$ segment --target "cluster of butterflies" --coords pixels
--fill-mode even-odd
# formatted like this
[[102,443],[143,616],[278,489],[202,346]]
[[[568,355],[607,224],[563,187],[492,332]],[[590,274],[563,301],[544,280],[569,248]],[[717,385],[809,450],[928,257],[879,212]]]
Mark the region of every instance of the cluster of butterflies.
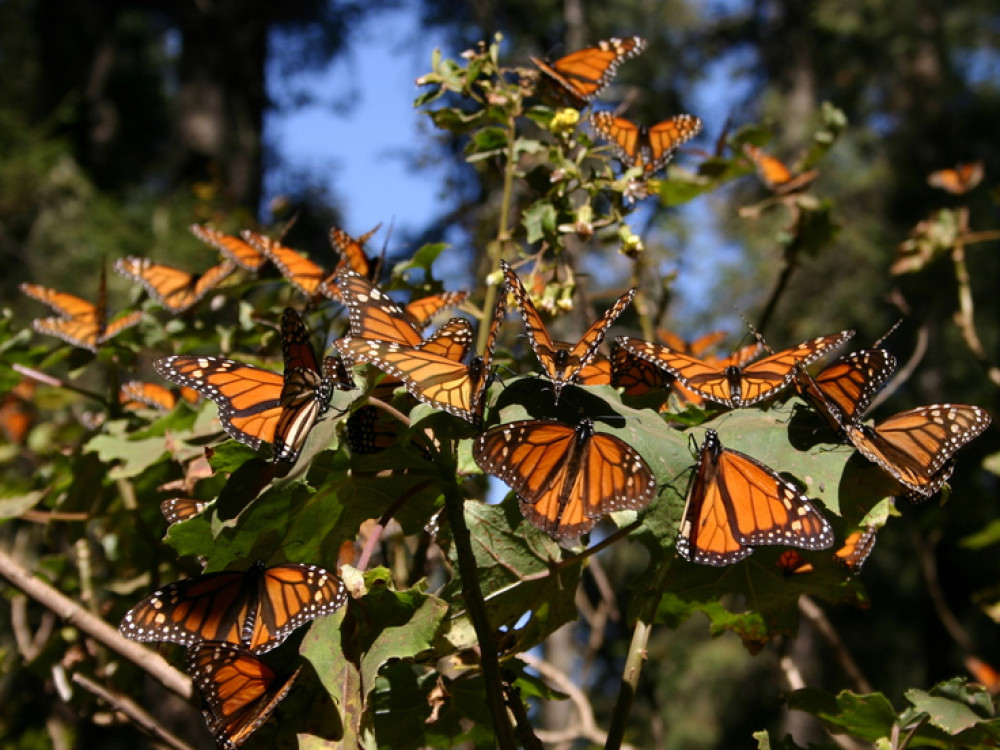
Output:
[[[531,61],[541,73],[542,93],[561,105],[582,109],[591,104],[613,79],[620,65],[641,53],[646,47],[646,39],[636,36],[623,39],[615,38],[601,41],[597,45],[579,50],[551,62],[532,57]],[[696,136],[702,129],[701,118],[688,114],[679,114],[651,126],[640,126],[607,110],[591,113],[589,121],[596,133],[609,143],[619,160],[629,168],[638,167],[645,178],[662,169],[670,162],[679,146]]]
[[[951,475],[957,450],[988,427],[991,418],[976,405],[939,404],[901,412],[871,427],[862,421],[873,399],[895,370],[893,355],[878,346],[845,355],[814,377],[805,369],[849,340],[852,330],[818,337],[773,354],[762,339],[726,358],[705,355],[718,334],[690,345],[664,333],[657,342],[619,336],[606,357],[599,350],[613,323],[631,303],[635,289],[622,294],[573,344],[554,340],[515,269],[502,262],[503,279],[480,354],[473,351],[475,332],[467,319],[455,317],[425,334],[436,313],[463,303],[466,292],[439,293],[400,305],[375,283],[383,264],[363,251],[374,230],[356,239],[335,228],[329,239],[342,258],[335,268],[325,268],[275,239],[247,231],[237,238],[197,224],[193,234],[222,252],[225,259],[198,276],[140,257],[117,260],[115,270],[141,284],[155,301],[175,315],[187,311],[239,268],[257,274],[268,261],[311,303],[329,298],[348,311],[349,333],[335,342],[338,355],[318,357],[300,312],[286,307],[280,321],[283,373],[220,356],[178,355],[159,358],[153,368],[179,389],[133,380],[122,385],[121,402],[164,409],[205,396],[217,405],[221,425],[231,437],[255,449],[267,443],[276,462],[295,463],[315,423],[329,411],[333,391],[355,389],[352,368],[365,363],[383,372],[370,403],[358,404],[346,419],[349,446],[356,454],[378,451],[394,442],[399,426],[386,428],[378,400],[402,387],[414,398],[481,429],[494,367],[494,352],[511,294],[556,404],[568,384],[614,386],[630,397],[661,389],[682,402],[735,409],[758,405],[793,385],[840,436],[917,498],[933,495]],[[265,568],[260,562],[247,571],[206,574],[167,585],[132,608],[119,626],[124,636],[141,641],[171,641],[188,647],[186,666],[206,699],[208,724],[221,747],[236,748],[266,720],[289,691],[299,671],[281,679],[259,657],[280,645],[298,626],[342,607],[348,597],[338,576],[313,565],[286,564]],[[645,509],[658,495],[658,480],[637,450],[614,435],[602,433],[588,415],[573,424],[541,419],[518,420],[479,432],[471,446],[476,464],[514,489],[524,518],[556,540],[586,535],[609,512]],[[821,551],[834,545],[833,530],[819,509],[797,486],[751,456],[723,447],[716,431],[707,428],[689,487],[675,546],[688,561],[720,567],[740,561],[762,544]],[[569,106],[586,107],[612,79],[619,65],[645,49],[644,39],[610,39],[550,63],[533,58],[549,91]],[[628,167],[640,167],[646,177],[666,165],[678,147],[701,130],[699,118],[682,114],[646,129],[607,112],[595,112],[589,121]],[[109,322],[103,277],[97,303],[28,283],[21,290],[53,308],[60,316],[34,321],[35,329],[94,352],[142,317],[133,311]],[[775,189],[793,190],[815,175],[796,175],[754,146],[743,150]],[[861,567],[875,540],[874,526],[853,532],[834,556],[854,571]],[[161,507],[170,524],[205,511],[206,502],[174,497]],[[790,548],[778,561],[787,572],[806,572],[809,566]]]
[[259,656],[277,648],[296,629],[315,618],[332,613],[345,604],[348,596],[340,577],[317,566],[289,563],[267,567],[259,562],[246,571],[211,573],[173,583],[144,598],[125,615],[118,629],[125,637],[142,642],[173,642],[187,647],[185,665],[204,699],[206,721],[219,746],[228,750],[238,747],[265,722],[291,688],[302,667],[281,680]]

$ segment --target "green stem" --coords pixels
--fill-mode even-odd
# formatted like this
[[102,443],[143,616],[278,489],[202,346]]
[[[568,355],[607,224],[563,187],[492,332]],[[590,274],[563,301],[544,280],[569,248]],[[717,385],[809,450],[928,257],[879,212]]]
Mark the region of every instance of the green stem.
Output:
[[462,583],[462,596],[477,636],[488,707],[491,715],[497,748],[517,748],[504,700],[502,676],[497,655],[497,648],[482,592],[478,584],[477,565],[472,545],[471,535],[465,521],[464,510],[465,500],[453,485],[446,484],[443,491]]
[[[496,274],[500,269],[500,261],[503,257],[505,247],[510,241],[510,231],[508,226],[512,196],[514,171],[516,166],[515,159],[516,130],[514,116],[510,115],[507,124],[507,155],[505,161],[499,223],[497,237],[488,247],[490,262],[490,275]],[[499,290],[503,285],[487,285],[477,337],[477,351],[484,351],[489,333],[490,322]]]
[[620,747],[623,741],[628,718],[635,697],[643,663],[647,657],[647,647],[660,597],[665,585],[670,568],[670,564],[661,564],[657,575],[653,577],[642,596],[644,604],[637,618],[621,680],[619,693],[612,716],[605,745],[605,750],[614,750]]

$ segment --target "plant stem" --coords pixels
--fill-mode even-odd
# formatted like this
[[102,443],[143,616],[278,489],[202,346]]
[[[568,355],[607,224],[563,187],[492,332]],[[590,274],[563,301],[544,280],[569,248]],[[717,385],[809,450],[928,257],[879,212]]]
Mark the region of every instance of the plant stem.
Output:
[[462,595],[477,636],[488,707],[491,715],[497,748],[517,748],[517,744],[505,705],[502,679],[494,636],[481,590],[478,584],[477,566],[470,533],[464,517],[464,498],[454,485],[449,483],[444,486],[445,501],[462,583]]
[[[510,232],[508,227],[512,197],[514,171],[516,166],[515,161],[516,128],[514,115],[509,115],[507,123],[507,153],[504,166],[503,185],[498,231],[496,239],[489,245],[488,252],[490,260],[490,268],[489,275],[495,275],[500,269],[500,261],[503,257],[505,247],[510,241]],[[498,294],[503,285],[487,285],[477,337],[477,351],[483,352],[489,335],[490,322]]]
[[656,575],[652,576],[648,586],[642,594],[643,607],[638,615],[621,680],[619,693],[612,716],[605,745],[605,750],[615,750],[621,747],[624,737],[628,717],[634,700],[643,663],[647,657],[647,647],[660,597],[660,592],[664,589],[671,565],[668,563],[660,564]]

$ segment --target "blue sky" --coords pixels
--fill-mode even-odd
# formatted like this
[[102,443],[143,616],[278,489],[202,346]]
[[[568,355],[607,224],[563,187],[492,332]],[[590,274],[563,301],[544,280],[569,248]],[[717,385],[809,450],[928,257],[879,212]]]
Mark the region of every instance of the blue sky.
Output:
[[[430,33],[420,29],[412,8],[376,14],[351,35],[350,51],[320,74],[298,76],[297,85],[312,90],[317,103],[283,115],[269,117],[266,135],[293,168],[307,167],[315,174],[327,173],[329,189],[343,211],[344,229],[357,236],[381,222],[394,221],[397,230],[419,229],[434,212],[440,181],[433,169],[422,167],[419,173],[409,171],[402,150],[417,152],[428,140],[429,127],[420,128],[424,119],[411,105],[418,92],[414,79],[429,70],[432,50],[441,43]],[[335,102],[356,93],[348,112],[339,112]]]

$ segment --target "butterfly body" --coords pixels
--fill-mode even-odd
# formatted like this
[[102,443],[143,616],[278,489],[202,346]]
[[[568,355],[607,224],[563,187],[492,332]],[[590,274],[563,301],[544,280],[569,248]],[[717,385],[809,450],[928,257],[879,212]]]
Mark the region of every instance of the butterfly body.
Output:
[[645,49],[646,41],[637,36],[623,39],[615,38],[600,41],[597,45],[579,50],[550,63],[534,57],[530,58],[542,73],[548,89],[559,103],[579,109],[585,107],[610,83],[621,63],[639,54]]
[[703,129],[700,118],[687,114],[680,114],[651,126],[638,126],[625,118],[604,111],[591,114],[590,121],[595,131],[611,145],[617,157],[629,168],[640,167],[647,177],[666,166],[672,159],[678,147],[697,135]]
[[287,563],[266,568],[258,562],[245,572],[212,573],[176,582],[160,589],[132,608],[122,620],[118,630],[129,639],[140,641],[168,641],[188,646],[204,641],[226,641],[258,654],[272,650],[297,628],[314,618],[333,612],[346,602],[347,595],[343,584],[337,576],[317,566]]
[[655,497],[657,485],[651,470],[636,451],[615,436],[596,433],[591,419],[583,419],[576,427],[549,420],[525,420],[498,426],[480,435],[472,446],[475,460],[486,472],[501,479],[517,493],[521,511],[531,523],[554,538],[576,537],[591,530],[605,514],[619,510],[644,508]]
[[731,408],[739,408],[752,405],[774,396],[792,382],[800,368],[809,364],[841,344],[853,335],[853,331],[843,331],[839,333],[815,338],[747,365],[727,364],[720,366],[670,349],[660,344],[624,337],[617,339],[618,343],[632,354],[652,363],[674,376],[687,388],[704,398]]
[[676,544],[678,553],[691,562],[716,566],[732,564],[750,555],[754,546],[778,544],[814,550],[829,548],[834,540],[830,525],[809,499],[794,485],[757,460],[740,452],[723,448],[716,432],[708,429],[702,445],[695,475],[691,483]]
[[203,712],[208,726],[220,748],[224,750],[234,750],[244,744],[248,737],[263,725],[290,691],[302,668],[298,667],[286,680],[279,681],[273,670],[253,655],[227,642],[206,641],[190,647],[186,655],[186,668],[203,697],[206,708]]

